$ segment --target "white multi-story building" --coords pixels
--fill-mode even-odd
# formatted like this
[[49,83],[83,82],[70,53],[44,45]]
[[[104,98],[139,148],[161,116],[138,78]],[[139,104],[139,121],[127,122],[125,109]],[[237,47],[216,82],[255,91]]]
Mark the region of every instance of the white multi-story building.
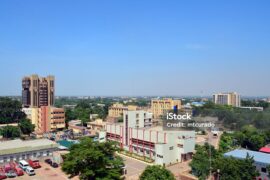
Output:
[[152,118],[152,114],[148,112],[140,110],[141,111],[124,111],[124,122],[115,124],[106,124],[106,132],[100,134],[100,139],[105,139],[115,141],[119,143],[120,147],[130,152],[135,153],[142,156],[150,158],[154,160],[155,164],[166,165],[174,163],[181,162],[187,160],[191,158],[195,147],[195,131],[163,131],[162,127],[151,127]]

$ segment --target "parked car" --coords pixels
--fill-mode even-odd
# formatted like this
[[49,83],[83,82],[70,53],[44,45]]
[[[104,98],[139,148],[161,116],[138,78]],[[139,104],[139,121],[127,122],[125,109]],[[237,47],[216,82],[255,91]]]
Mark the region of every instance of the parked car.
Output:
[[29,166],[27,168],[26,166],[25,172],[30,176],[35,175],[35,172],[33,168]]
[[51,166],[54,168],[60,167],[59,166],[56,162],[52,162]]
[[6,176],[10,178],[16,177],[17,175],[14,170],[10,165],[11,164],[6,164],[3,166]]
[[7,177],[5,173],[3,168],[1,166],[0,169],[0,180],[6,179]]
[[21,160],[20,162],[19,160],[19,167],[25,171],[27,167],[29,167],[28,161],[27,163],[25,160]]
[[17,176],[21,176],[25,174],[24,173],[23,170],[19,167],[17,163],[13,162],[10,162],[9,164],[10,166],[15,172]]
[[52,160],[50,159],[45,159],[45,162],[50,165],[52,164]]
[[33,168],[35,169],[40,168],[41,168],[41,165],[39,164],[39,160],[35,159],[36,160],[30,160],[32,159],[28,160],[29,165]]
[[16,172],[14,170],[10,170],[6,172],[6,176],[9,178],[13,178],[17,176]]

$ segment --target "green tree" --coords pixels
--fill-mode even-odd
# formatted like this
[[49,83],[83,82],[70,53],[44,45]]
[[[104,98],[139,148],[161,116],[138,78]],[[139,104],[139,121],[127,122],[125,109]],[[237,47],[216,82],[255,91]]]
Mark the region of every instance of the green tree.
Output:
[[255,168],[253,164],[254,162],[253,158],[248,155],[247,156],[245,159],[238,159],[231,157],[225,157],[221,156],[214,161],[213,166],[213,172],[215,172],[216,176],[219,176],[219,179],[224,180],[244,180],[242,179],[248,180],[252,180],[257,176],[259,175]]
[[3,137],[6,138],[15,138],[20,137],[20,129],[18,127],[14,126],[8,126],[10,125],[3,127],[0,132]]
[[119,149],[111,142],[97,143],[99,142],[93,142],[91,138],[86,137],[86,138],[81,139],[80,143],[72,146],[69,153],[63,157],[64,161],[63,163],[62,170],[72,177],[79,175],[80,179],[85,180],[93,180],[98,179],[111,180],[115,180],[120,179],[123,165],[124,167],[123,161],[120,157],[115,155],[115,151]]
[[35,125],[31,123],[32,122],[28,119],[23,119],[19,121],[19,127],[22,133],[26,135],[30,135],[34,130],[35,129]]
[[17,122],[21,119],[26,117],[25,113],[21,111],[21,106],[22,106],[20,102],[16,100],[13,100],[9,98],[4,97],[0,97],[0,124],[12,123],[16,123]]
[[139,179],[142,180],[158,180],[156,179],[161,180],[175,180],[175,178],[174,176],[170,171],[159,165],[155,165],[151,166],[147,166],[143,173],[141,175]]
[[196,146],[196,152],[191,161],[190,166],[192,169],[192,174],[193,174],[201,179],[207,179],[208,175],[209,177],[210,169],[210,164],[212,164],[214,159],[219,155],[217,151],[214,149],[215,148],[207,143],[203,146]]
[[65,116],[66,122],[68,122],[72,120],[75,120],[76,118],[76,116],[73,110],[69,108],[65,110]]

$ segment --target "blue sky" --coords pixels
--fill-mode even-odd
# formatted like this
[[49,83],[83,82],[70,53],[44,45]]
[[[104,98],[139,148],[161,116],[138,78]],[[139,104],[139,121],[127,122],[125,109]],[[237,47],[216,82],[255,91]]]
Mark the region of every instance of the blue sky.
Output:
[[0,7],[0,95],[21,95],[21,77],[35,73],[43,76],[50,74],[56,75],[56,95],[187,95],[209,95],[215,92],[224,91],[236,91],[244,95],[259,96],[263,95],[270,96],[270,12],[270,1],[266,0],[226,0],[222,1],[208,0],[177,0],[173,1],[143,0],[130,1],[106,0],[87,1],[61,0],[0,0]]

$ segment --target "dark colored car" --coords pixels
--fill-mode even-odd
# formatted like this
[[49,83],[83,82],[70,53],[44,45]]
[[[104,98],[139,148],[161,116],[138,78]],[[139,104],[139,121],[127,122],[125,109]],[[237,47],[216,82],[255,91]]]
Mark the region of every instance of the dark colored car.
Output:
[[52,160],[50,159],[45,159],[45,162],[50,165],[52,165]]
[[51,166],[54,168],[60,167],[59,166],[56,162],[52,162]]

